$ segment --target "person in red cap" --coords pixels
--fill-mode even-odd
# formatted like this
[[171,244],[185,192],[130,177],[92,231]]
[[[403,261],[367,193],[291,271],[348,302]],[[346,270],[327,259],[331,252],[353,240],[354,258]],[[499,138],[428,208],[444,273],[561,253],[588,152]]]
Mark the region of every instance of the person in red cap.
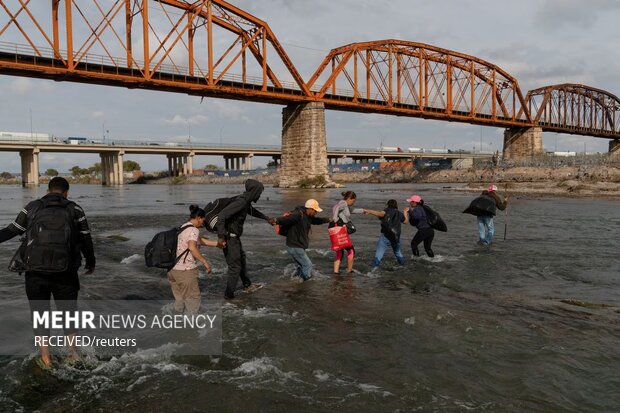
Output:
[[431,226],[425,210],[423,206],[424,200],[418,195],[413,195],[406,201],[410,203],[410,207],[405,208],[404,212],[406,220],[405,223],[409,223],[417,228],[418,230],[411,242],[412,254],[418,258],[420,255],[418,245],[423,242],[426,253],[430,258],[434,257],[434,253],[431,247],[435,232]]
[[493,200],[491,207],[488,212],[477,216],[479,231],[479,244],[484,245],[488,245],[492,242],[494,234],[494,220],[493,218],[496,213],[496,208],[500,210],[505,210],[507,206],[508,198],[503,199],[497,192],[497,185],[491,184],[488,189],[482,192],[481,196]]

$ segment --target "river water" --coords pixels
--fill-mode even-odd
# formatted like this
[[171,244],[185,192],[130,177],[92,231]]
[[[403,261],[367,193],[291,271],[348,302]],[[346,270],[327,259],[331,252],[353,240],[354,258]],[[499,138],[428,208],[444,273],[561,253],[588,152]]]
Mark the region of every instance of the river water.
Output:
[[[408,244],[414,233],[412,226],[403,229],[403,250],[408,261],[404,267],[397,266],[391,251],[386,252],[380,272],[370,271],[380,224],[373,216],[354,216],[358,232],[352,236],[358,252],[354,276],[331,276],[332,255],[325,227],[313,227],[309,254],[315,265],[315,277],[304,285],[291,281],[292,262],[285,250],[284,241],[263,221],[247,218],[244,239],[250,278],[268,284],[262,290],[223,304],[223,354],[219,356],[173,356],[162,347],[102,360],[92,372],[62,367],[46,374],[33,365],[34,349],[29,357],[0,357],[0,411],[134,411],[393,412],[397,411],[582,412],[620,412],[620,264],[617,238],[620,231],[620,211],[618,200],[513,197],[509,208],[507,239],[503,240],[506,217],[501,213],[496,220],[496,241],[490,249],[477,246],[476,218],[460,213],[475,195],[450,192],[437,185],[357,185],[348,187],[358,193],[357,206],[381,210],[388,198],[398,199],[401,209],[410,193],[417,192],[444,217],[450,231],[435,234],[435,259],[422,258],[413,262]],[[172,299],[169,286],[162,272],[144,267],[142,256],[144,245],[156,232],[184,223],[190,202],[203,205],[213,198],[241,193],[242,185],[129,186],[114,188],[75,185],[69,195],[85,209],[93,231],[98,264],[95,275],[82,277],[82,299]],[[328,210],[339,198],[340,190],[301,191],[267,188],[257,206],[268,215],[283,213],[313,196]],[[44,194],[44,187],[37,190],[4,186],[0,188],[0,225],[7,225],[28,201]],[[23,278],[5,269],[18,241],[14,240],[0,245],[0,299],[5,301],[24,296]],[[226,267],[220,250],[208,249],[205,254],[214,266],[214,275],[200,274],[204,299],[221,300],[226,280]],[[108,237],[121,234],[127,242]]]

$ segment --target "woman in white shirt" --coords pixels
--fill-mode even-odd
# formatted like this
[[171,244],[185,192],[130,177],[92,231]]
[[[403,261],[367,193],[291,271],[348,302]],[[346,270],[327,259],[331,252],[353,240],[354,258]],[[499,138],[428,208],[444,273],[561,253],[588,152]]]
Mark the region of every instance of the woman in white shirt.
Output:
[[198,279],[199,273],[197,263],[199,261],[203,264],[207,272],[212,273],[211,265],[201,253],[199,249],[201,245],[217,247],[217,242],[208,240],[200,235],[199,228],[203,227],[205,219],[205,211],[196,205],[190,205],[190,220],[182,226],[179,231],[177,249],[177,262],[173,268],[168,272],[168,277],[175,300],[174,308],[176,312],[183,313],[184,309],[188,313],[193,314],[197,313],[200,307],[200,291],[198,283]]

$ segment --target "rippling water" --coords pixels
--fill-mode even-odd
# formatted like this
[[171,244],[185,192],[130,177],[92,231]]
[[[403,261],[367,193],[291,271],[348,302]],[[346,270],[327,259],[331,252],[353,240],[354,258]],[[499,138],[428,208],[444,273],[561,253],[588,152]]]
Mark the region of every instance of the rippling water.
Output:
[[[369,216],[354,216],[358,232],[353,236],[357,253],[355,276],[331,276],[332,257],[325,227],[313,227],[310,256],[315,265],[315,277],[304,285],[291,282],[292,262],[285,252],[284,239],[261,221],[247,218],[244,239],[251,279],[268,283],[261,291],[224,304],[224,331],[223,356],[171,356],[168,348],[156,348],[103,361],[92,372],[61,368],[46,374],[35,368],[32,357],[0,357],[0,411],[284,411],[370,411],[611,412],[620,410],[620,264],[617,238],[620,231],[620,212],[618,200],[513,197],[509,210],[507,241],[503,241],[505,216],[496,218],[496,243],[489,249],[478,248],[475,218],[461,213],[474,195],[442,191],[440,186],[416,185],[414,190],[443,215],[450,232],[435,234],[435,258],[413,261],[408,244],[415,232],[411,226],[402,231],[407,265],[399,268],[388,250],[379,273],[370,272],[379,228],[377,219]],[[93,230],[98,261],[96,275],[82,277],[82,299],[171,298],[169,285],[161,272],[143,267],[143,246],[156,232],[184,222],[188,205],[239,193],[242,186],[130,186],[114,188],[75,185],[69,195],[84,207]],[[329,209],[339,198],[341,190],[299,191],[268,188],[257,206],[269,215],[281,213],[313,197]],[[412,185],[351,185],[358,195],[358,207],[381,209],[388,198],[398,199],[401,209],[414,189]],[[4,303],[25,295],[22,278],[5,270],[18,241],[0,244],[0,296]],[[45,192],[0,186],[0,225],[7,225],[27,202]],[[201,286],[205,299],[221,299],[226,281],[226,267],[220,250],[208,249],[206,255],[215,268],[212,277],[202,274]],[[112,239],[112,234],[130,238],[124,242]]]

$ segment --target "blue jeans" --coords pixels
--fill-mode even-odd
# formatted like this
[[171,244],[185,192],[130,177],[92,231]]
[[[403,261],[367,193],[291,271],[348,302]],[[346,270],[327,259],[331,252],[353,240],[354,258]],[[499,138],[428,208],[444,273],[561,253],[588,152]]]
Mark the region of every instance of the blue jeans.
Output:
[[400,242],[392,242],[382,233],[381,233],[377,244],[374,261],[374,267],[378,267],[380,264],[384,254],[388,247],[391,247],[397,260],[400,265],[404,265],[405,261],[404,257],[401,250]]
[[494,234],[494,221],[492,216],[479,216],[478,219],[479,237],[479,241],[489,244],[492,242]]
[[312,267],[313,265],[304,248],[299,248],[287,247],[287,251],[292,257],[297,265],[296,275],[301,277],[305,280],[311,279],[312,275]]

